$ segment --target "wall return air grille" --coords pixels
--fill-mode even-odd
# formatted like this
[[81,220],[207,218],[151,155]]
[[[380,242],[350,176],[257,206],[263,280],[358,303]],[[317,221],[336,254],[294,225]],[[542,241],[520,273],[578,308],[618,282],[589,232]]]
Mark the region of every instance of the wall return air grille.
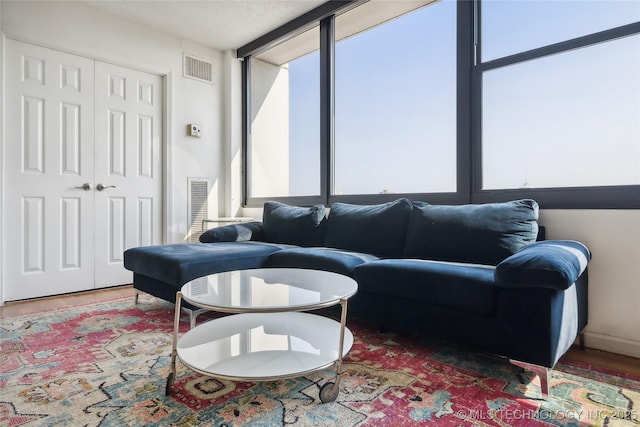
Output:
[[183,53],[183,76],[189,78],[209,83],[213,83],[213,64],[185,53]]
[[202,220],[208,218],[208,197],[209,181],[205,178],[188,178],[188,184],[189,188],[188,195],[188,209],[189,231],[188,242],[197,243],[202,232]]

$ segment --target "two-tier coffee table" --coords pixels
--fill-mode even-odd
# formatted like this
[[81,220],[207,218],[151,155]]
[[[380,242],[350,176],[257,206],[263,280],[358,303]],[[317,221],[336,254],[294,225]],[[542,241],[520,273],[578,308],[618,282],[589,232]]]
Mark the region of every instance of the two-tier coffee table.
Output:
[[[335,366],[336,379],[323,384],[319,397],[323,403],[334,401],[338,397],[342,359],[353,346],[353,335],[346,326],[347,300],[357,292],[357,283],[347,276],[323,271],[302,269],[274,268],[231,271],[202,277],[189,282],[177,293],[175,311],[171,372],[167,380],[166,392],[169,396],[176,374],[176,356],[187,367],[203,375],[235,381],[271,381],[301,376]],[[199,324],[179,338],[178,334],[182,299],[193,305],[208,310],[234,314]],[[305,312],[341,304],[341,322],[323,316]]]

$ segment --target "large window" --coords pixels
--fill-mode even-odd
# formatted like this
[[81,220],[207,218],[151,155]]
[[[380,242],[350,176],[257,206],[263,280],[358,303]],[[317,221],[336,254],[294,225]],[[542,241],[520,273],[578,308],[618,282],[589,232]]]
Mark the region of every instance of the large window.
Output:
[[640,52],[640,36],[629,37],[488,71],[483,76],[482,155],[483,189],[542,188],[619,185],[640,185],[640,54],[630,56],[629,52]]
[[[456,191],[456,74],[455,1],[445,1],[423,8],[337,42],[335,49],[335,134],[333,194],[427,193]],[[349,25],[360,12],[357,8],[336,18],[336,32]]]
[[[247,146],[247,201],[260,205],[266,198],[302,203],[329,202],[343,197],[384,195],[388,198],[411,194],[442,193],[456,194],[457,188],[456,61],[456,0],[431,1],[371,2],[335,11],[334,16],[322,19],[313,29],[247,57],[249,73]],[[326,34],[324,48],[319,42]],[[323,122],[322,116],[332,116]]]
[[481,5],[482,27],[481,52],[485,61],[478,65],[481,75],[481,131],[482,165],[481,190],[622,186],[640,186],[640,36],[613,30],[640,20],[640,3],[624,1],[601,1],[507,2],[485,1]]
[[344,202],[377,203],[402,196],[437,203],[471,203],[532,197],[545,208],[640,208],[640,2],[623,0],[563,1],[429,0],[402,2],[352,0],[325,3],[313,11],[238,49],[238,56],[244,58],[245,92],[245,204],[259,206],[268,198],[299,204]]

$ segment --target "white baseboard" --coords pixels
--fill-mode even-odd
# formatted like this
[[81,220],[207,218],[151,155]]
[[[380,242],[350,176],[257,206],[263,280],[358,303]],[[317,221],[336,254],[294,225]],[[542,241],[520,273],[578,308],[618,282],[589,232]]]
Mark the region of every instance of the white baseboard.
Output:
[[586,347],[623,355],[640,358],[640,342],[632,340],[621,338],[585,331],[584,333],[585,345]]

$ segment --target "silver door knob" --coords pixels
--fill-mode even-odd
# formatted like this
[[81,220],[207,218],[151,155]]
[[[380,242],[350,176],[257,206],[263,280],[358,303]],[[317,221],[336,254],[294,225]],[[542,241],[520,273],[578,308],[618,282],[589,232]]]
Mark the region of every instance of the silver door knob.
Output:
[[78,186],[74,188],[83,189],[85,191],[89,191],[93,188],[92,187],[90,183],[84,183],[82,186]]
[[101,183],[99,183],[96,187],[97,190],[99,191],[103,191],[104,189],[111,188],[115,188],[117,187],[113,185],[107,186],[105,186]]

